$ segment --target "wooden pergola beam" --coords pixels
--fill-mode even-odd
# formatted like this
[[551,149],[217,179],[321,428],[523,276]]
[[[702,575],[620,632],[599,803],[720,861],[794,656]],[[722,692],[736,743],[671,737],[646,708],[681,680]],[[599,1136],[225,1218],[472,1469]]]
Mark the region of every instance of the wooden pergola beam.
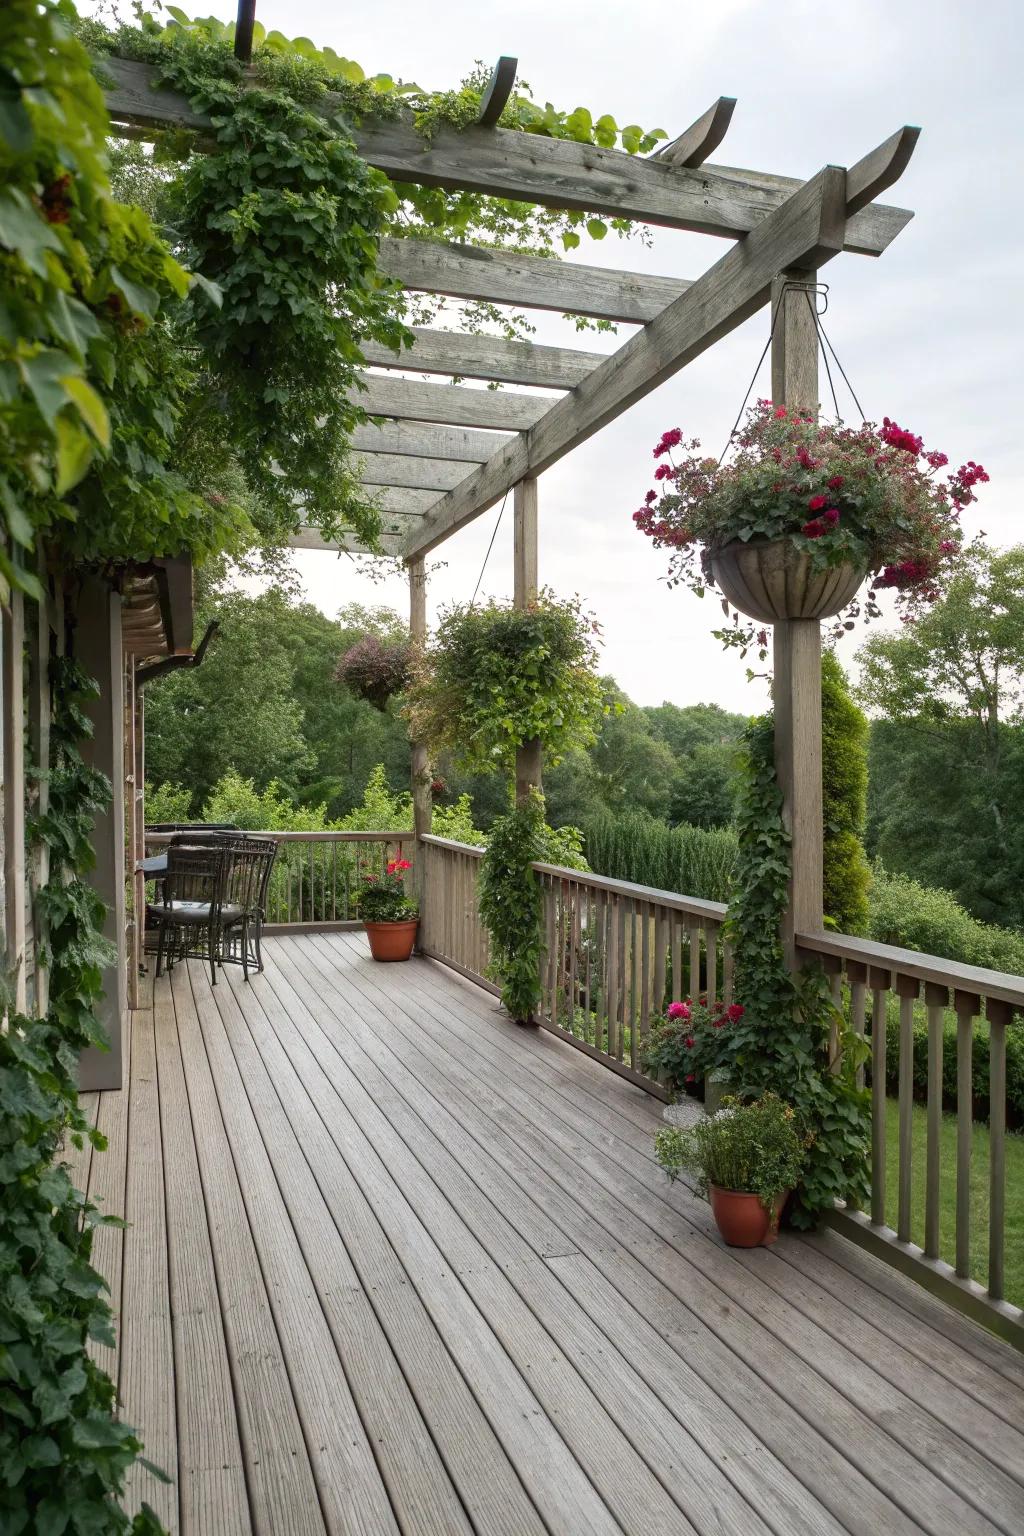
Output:
[[[567,208],[733,238],[751,233],[802,185],[795,179],[706,165],[693,170],[572,141],[549,139],[512,130],[474,126],[460,131],[440,126],[429,143],[416,131],[411,112],[394,121],[365,120],[354,135],[361,156],[395,180],[526,201],[549,207]],[[102,62],[104,75],[114,80],[106,101],[113,120],[133,127],[184,128],[209,132],[210,121],[178,93],[152,87],[153,72],[148,65],[109,57]],[[873,204],[860,210],[848,223],[845,248],[863,254],[880,255],[913,215],[908,211]],[[315,109],[329,115],[342,107],[338,97],[326,95]]]
[[441,500],[441,493],[437,488],[382,485],[367,481],[362,481],[368,498],[373,500],[383,514],[414,515],[420,518]]
[[651,158],[665,161],[672,166],[690,168],[696,168],[702,165],[723,140],[730,124],[736,104],[736,98],[720,97],[710,108],[677,138],[655,150]]
[[644,330],[631,338],[573,391],[549,409],[536,426],[514,440],[445,496],[410,538],[406,554],[425,553],[496,502],[512,486],[528,476],[535,477],[743,322],[767,301],[776,272],[792,266],[819,266],[841,250],[845,218],[846,172],[829,166],[801,188],[790,201],[747,239],[734,245],[712,268]]
[[562,260],[456,244],[406,238],[384,238],[380,248],[378,268],[410,289],[458,298],[584,315],[613,322],[646,323],[690,286],[687,280],[621,271]]
[[535,424],[550,406],[550,397],[422,382],[401,378],[386,378],[363,373],[359,376],[365,388],[358,393],[358,403],[371,415],[398,419],[520,431]]
[[411,421],[385,420],[378,424],[370,422],[357,426],[352,433],[351,446],[354,451],[462,461],[468,464],[486,462],[511,439],[507,433],[447,425],[425,424]]
[[449,491],[470,473],[465,462],[453,460],[380,453],[362,455],[359,467],[360,482],[369,488],[388,486],[439,491]]
[[404,536],[401,532],[383,532],[380,538],[380,549],[375,551],[359,541],[354,534],[338,541],[326,541],[322,534],[314,528],[302,527],[291,534],[287,542],[289,548],[353,554],[374,554],[379,553],[396,557],[401,555]]
[[605,354],[490,336],[413,327],[414,347],[397,354],[378,343],[362,342],[361,349],[368,363],[380,367],[566,390],[571,389],[604,360]]

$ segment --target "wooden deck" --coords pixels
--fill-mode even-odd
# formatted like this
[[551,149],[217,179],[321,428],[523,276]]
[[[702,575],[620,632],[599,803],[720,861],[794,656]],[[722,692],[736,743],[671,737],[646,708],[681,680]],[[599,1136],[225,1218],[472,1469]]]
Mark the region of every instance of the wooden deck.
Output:
[[1024,1530],[1024,1358],[836,1237],[782,1238],[774,1250],[726,1251],[715,1237],[706,1205],[667,1183],[651,1156],[660,1105],[561,1041],[504,1022],[490,996],[432,962],[374,966],[358,934],[269,939],[266,972],[248,985],[231,970],[214,990],[202,966],[179,967],[133,1024],[129,1091],[86,1099],[111,1148],[78,1158],[79,1180],[130,1226],[100,1231],[95,1249],[120,1315],[116,1371],[126,1416],[141,1428],[149,1455],[173,1475],[169,1486],[139,1471],[130,1496],[150,1501],[172,1531],[357,1536],[611,1536],[753,1536],[851,1532],[863,1536],[980,1536]]

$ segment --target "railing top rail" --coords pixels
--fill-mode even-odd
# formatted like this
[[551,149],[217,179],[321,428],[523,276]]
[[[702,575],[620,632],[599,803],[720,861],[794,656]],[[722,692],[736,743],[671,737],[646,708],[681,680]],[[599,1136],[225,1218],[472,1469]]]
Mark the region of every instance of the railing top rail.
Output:
[[926,982],[930,982],[963,992],[1005,1002],[1024,1011],[1024,977],[960,963],[844,934],[828,932],[810,933],[798,932],[795,941],[801,949],[863,963],[881,970],[888,970]]
[[[412,830],[385,831],[310,830],[238,829],[239,835],[250,836],[269,836],[280,842],[403,842],[410,843],[415,839]],[[181,833],[151,833],[147,831],[144,836],[147,842],[156,845],[168,843]],[[202,826],[193,829],[197,835],[202,835]]]
[[537,862],[531,866],[535,872],[573,881],[578,884],[639,899],[715,923],[723,923],[727,910],[726,905],[615,879],[588,872]]
[[477,858],[482,858],[485,851],[481,846],[464,844],[455,840],[442,837],[432,834],[420,834],[419,840],[427,845]]

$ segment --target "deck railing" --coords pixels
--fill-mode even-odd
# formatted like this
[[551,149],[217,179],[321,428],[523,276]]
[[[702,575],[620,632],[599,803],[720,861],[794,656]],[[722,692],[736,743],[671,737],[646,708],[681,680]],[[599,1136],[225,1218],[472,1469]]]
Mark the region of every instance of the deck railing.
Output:
[[[870,1038],[870,1058],[860,1077],[870,1085],[872,1102],[871,1211],[839,1210],[829,1220],[847,1235],[1024,1348],[1024,1315],[1004,1298],[1006,1243],[1006,1037],[1016,1013],[1024,1011],[1024,979],[833,933],[798,935],[801,956],[819,959],[830,977],[833,997],[855,1031]],[[662,1099],[670,1094],[641,1070],[640,1049],[653,1020],[671,999],[704,994],[732,1000],[732,957],[723,936],[725,906],[548,864],[535,864],[543,895],[543,954],[539,1023]],[[421,839],[423,910],[420,949],[491,990],[488,937],[478,915],[478,881],[483,850],[429,835]],[[971,1182],[975,1116],[972,1067],[976,1030],[989,1032],[989,1151],[986,1285],[971,1279],[980,1214]],[[949,1018],[955,1019],[957,1071],[955,1168],[942,1167],[944,1033]],[[914,1022],[927,1025],[927,1131],[923,1162],[914,1144]],[[955,1231],[942,1230],[942,1188],[951,1175],[955,1181]],[[890,1146],[886,1111],[896,1057],[898,1133]],[[923,1244],[914,1244],[914,1200],[922,1171],[924,1190]],[[896,1197],[891,1209],[886,1181],[893,1156],[897,1164]]]
[[[707,992],[731,1000],[731,955],[722,938],[724,906],[540,862],[533,866],[542,886],[545,951],[541,971],[540,1023],[664,1099],[668,1092],[643,1073],[639,1050],[654,1018],[672,998]],[[478,876],[483,850],[432,836],[424,836],[424,897],[420,949],[490,988],[488,936],[478,916]]]
[[[1024,1314],[1004,1300],[1006,1241],[1007,1030],[1024,1007],[1024,979],[839,934],[798,934],[802,954],[820,958],[831,979],[833,995],[858,1033],[869,1033],[872,1113],[871,1211],[837,1210],[833,1221],[842,1231],[1024,1348]],[[973,1054],[986,1025],[987,1029],[989,1161],[987,1203],[986,1285],[971,1279],[976,1234],[972,1231],[972,1163],[975,1117]],[[955,1222],[952,1235],[942,1231],[942,1131],[946,1020],[955,1017],[956,1086]],[[926,1137],[924,1147],[924,1244],[912,1242],[915,1181],[914,1106],[914,1032],[922,1009],[927,1031]],[[898,1132],[894,1149],[887,1138],[887,1078],[892,1072],[887,1055],[892,1034],[896,1035]],[[888,1160],[895,1150],[897,1172],[895,1210],[887,1195]],[[889,1025],[890,998],[899,1016],[895,1031]]]
[[[272,836],[279,846],[268,892],[266,931],[333,930],[360,927],[357,900],[362,877],[368,873],[380,873],[391,858],[406,858],[414,862],[416,843],[412,831],[302,831],[257,832],[252,835]],[[147,851],[155,852],[170,841],[172,833],[146,833]]]

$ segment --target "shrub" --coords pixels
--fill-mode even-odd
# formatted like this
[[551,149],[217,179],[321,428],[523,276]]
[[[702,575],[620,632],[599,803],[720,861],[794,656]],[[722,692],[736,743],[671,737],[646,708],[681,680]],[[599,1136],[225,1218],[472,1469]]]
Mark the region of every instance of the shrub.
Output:
[[[1011,1129],[1024,1129],[1024,1025],[1014,1023],[1008,1027],[1006,1035],[1007,1123]],[[980,1020],[974,1023],[972,1057],[972,1095],[974,1118],[985,1121],[989,1114],[989,1027]],[[955,1020],[946,1019],[943,1030],[942,1101],[945,1110],[955,1111],[957,1107],[957,1028]],[[913,1085],[915,1100],[927,1100],[928,1070],[928,1033],[926,1020],[915,1020],[913,1035]],[[887,1020],[886,1045],[886,1086],[888,1094],[897,1095],[899,1086],[899,1028],[898,1011],[894,1008]]]
[[869,935],[873,940],[963,963],[1024,975],[1024,934],[981,922],[970,915],[949,891],[925,886],[905,875],[890,874],[877,862],[874,867],[870,903]]
[[435,805],[432,813],[431,832],[435,835],[468,845],[482,847],[486,845],[486,835],[474,825],[472,801],[469,793],[463,793],[451,806]]
[[341,829],[359,831],[411,831],[413,825],[411,795],[408,791],[394,793],[390,788],[384,766],[378,763],[368,778],[361,803],[338,823]]
[[144,805],[147,824],[181,822],[190,821],[192,814],[192,791],[182,785],[166,783],[155,787],[147,783],[145,787]]
[[866,932],[869,918],[868,897],[871,875],[862,840],[866,821],[868,770],[867,761],[868,721],[850,697],[846,676],[834,653],[826,651],[822,658],[823,879],[824,913],[827,924],[855,936]]
[[202,808],[201,821],[215,823],[232,823],[246,830],[322,830],[326,825],[325,806],[296,806],[275,779],[263,790],[257,790],[253,780],[244,778],[232,768],[217,782]]
[[726,1029],[743,1017],[744,1009],[739,1003],[727,1007],[720,1000],[710,1004],[688,998],[670,1003],[664,1019],[655,1022],[639,1051],[642,1069],[677,1093],[685,1091],[698,1095],[704,1076],[722,1066],[728,1055]]
[[706,829],[688,825],[672,827],[644,813],[602,813],[587,819],[584,826],[585,853],[593,870],[606,876],[706,900],[727,902],[738,848],[736,832],[731,828]]

